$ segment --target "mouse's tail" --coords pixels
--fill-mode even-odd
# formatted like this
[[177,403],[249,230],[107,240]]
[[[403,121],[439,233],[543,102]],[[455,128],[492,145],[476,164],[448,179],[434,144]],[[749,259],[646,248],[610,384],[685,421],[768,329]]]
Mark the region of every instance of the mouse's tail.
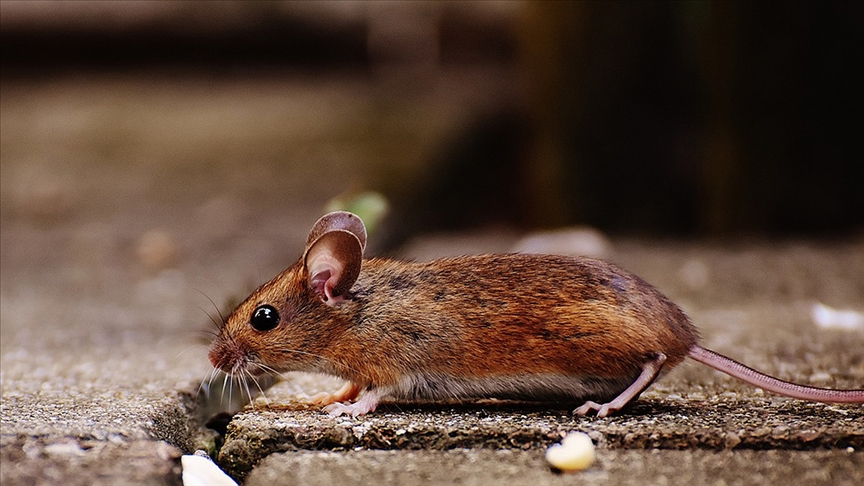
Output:
[[752,385],[773,393],[797,399],[812,401],[832,403],[864,403],[864,390],[842,390],[821,388],[797,384],[778,379],[758,371],[723,355],[697,345],[693,345],[689,352],[689,357],[712,368],[730,375]]

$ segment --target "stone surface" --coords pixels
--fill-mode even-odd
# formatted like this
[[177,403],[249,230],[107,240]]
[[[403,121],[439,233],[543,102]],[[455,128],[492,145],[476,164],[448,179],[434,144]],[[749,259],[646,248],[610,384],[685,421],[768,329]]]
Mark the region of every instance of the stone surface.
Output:
[[457,450],[444,451],[351,451],[343,453],[305,451],[274,454],[270,456],[252,473],[244,484],[248,486],[301,484],[308,486],[329,486],[334,484],[465,485],[523,485],[548,486],[570,484],[596,484],[637,485],[654,484],[690,486],[704,484],[745,485],[750,484],[796,484],[850,486],[864,482],[864,453],[841,450],[822,451],[754,450],[732,451],[678,450],[598,450],[597,462],[585,471],[569,474],[553,472],[544,460],[542,451],[498,450]]
[[30,434],[8,435],[4,433],[0,439],[0,459],[3,465],[2,483],[7,484],[51,485],[58,484],[81,486],[113,486],[121,484],[152,485],[180,485],[180,461],[181,451],[165,442],[148,440],[104,439],[82,439],[71,437],[59,437],[47,438]]
[[787,399],[728,397],[699,398],[700,392],[684,397],[661,399],[654,391],[625,413],[604,419],[573,417],[568,410],[550,410],[537,405],[491,403],[456,406],[439,405],[388,405],[363,418],[332,418],[316,410],[261,410],[244,412],[234,417],[218,460],[233,476],[243,477],[264,458],[275,452],[306,450],[348,451],[365,449],[406,450],[496,449],[539,450],[558,442],[570,431],[578,430],[588,433],[599,447],[610,449],[706,449],[710,450],[753,449],[819,450],[826,449],[864,449],[864,407],[853,405],[828,405],[796,402]]

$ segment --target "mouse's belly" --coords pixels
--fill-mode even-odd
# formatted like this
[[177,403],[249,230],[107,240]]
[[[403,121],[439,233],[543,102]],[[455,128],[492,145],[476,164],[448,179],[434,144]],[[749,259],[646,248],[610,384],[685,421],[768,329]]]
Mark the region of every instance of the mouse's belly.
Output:
[[461,400],[466,399],[489,398],[534,401],[565,401],[591,399],[605,400],[615,397],[632,383],[635,377],[612,378],[589,376],[554,374],[545,374],[459,378],[441,374],[416,374],[405,376],[395,384],[382,387],[385,395],[392,398],[413,401]]

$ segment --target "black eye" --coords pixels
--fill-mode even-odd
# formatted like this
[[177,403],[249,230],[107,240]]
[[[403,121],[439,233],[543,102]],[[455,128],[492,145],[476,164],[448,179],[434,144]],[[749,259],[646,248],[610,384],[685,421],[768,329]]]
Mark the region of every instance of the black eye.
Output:
[[274,329],[279,323],[280,318],[277,310],[269,305],[261,305],[255,309],[250,320],[251,325],[258,331],[268,331]]

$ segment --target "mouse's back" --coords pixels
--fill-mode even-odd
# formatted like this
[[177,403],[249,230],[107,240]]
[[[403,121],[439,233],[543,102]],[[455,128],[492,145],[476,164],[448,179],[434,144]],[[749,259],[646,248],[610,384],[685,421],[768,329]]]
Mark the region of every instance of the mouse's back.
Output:
[[373,356],[407,372],[420,370],[474,376],[529,374],[574,374],[603,377],[635,377],[646,361],[659,352],[665,353],[669,366],[679,363],[699,338],[696,331],[682,311],[648,283],[610,264],[593,259],[543,255],[507,254],[456,257],[425,263],[407,263],[388,260],[365,260],[359,276],[347,299],[337,307],[350,316],[356,339],[374,339]]

